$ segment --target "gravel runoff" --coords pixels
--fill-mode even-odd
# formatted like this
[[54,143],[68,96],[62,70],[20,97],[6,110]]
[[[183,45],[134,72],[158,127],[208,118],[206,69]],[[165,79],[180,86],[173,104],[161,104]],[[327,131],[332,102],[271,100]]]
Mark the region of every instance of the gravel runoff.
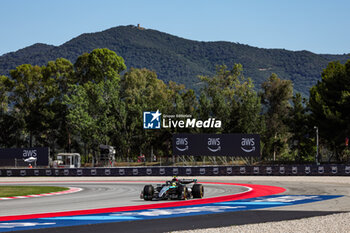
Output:
[[[244,225],[227,227],[202,229],[195,230],[177,231],[178,232],[200,233],[223,232],[240,232],[251,233],[255,232],[278,233],[300,232],[307,233],[309,232],[346,233],[350,232],[350,213],[343,213],[339,214],[335,214],[326,216],[306,218],[298,220],[294,220]],[[278,176],[221,176],[219,177],[196,177],[199,181],[201,180],[212,181],[210,180],[220,181],[241,182],[248,181],[250,182],[263,181],[294,182],[328,183],[350,185],[350,177],[322,177]],[[0,182],[19,181],[49,181],[88,180],[163,180],[163,177],[54,177],[56,178],[46,177],[0,177]]]

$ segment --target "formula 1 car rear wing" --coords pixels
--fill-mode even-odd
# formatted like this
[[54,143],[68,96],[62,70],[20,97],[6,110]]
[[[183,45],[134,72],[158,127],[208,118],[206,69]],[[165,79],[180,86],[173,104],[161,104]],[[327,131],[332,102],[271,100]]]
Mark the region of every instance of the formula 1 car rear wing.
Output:
[[181,179],[177,181],[181,184],[184,184],[197,183],[197,179]]

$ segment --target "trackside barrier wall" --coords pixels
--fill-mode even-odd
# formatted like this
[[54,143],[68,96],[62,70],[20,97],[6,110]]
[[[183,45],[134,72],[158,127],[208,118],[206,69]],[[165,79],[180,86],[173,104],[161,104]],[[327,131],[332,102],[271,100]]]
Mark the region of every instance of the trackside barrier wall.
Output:
[[37,176],[175,176],[250,176],[328,176],[350,176],[350,165],[276,165],[272,166],[206,166],[170,167],[128,167],[106,168],[89,168],[59,169],[48,168],[46,169],[0,169],[0,177],[14,177]]

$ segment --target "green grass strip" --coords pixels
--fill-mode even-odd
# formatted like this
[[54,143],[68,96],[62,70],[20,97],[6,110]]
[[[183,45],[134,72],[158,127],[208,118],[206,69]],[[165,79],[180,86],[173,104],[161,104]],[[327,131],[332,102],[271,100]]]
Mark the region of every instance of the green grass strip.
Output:
[[47,186],[0,186],[0,197],[4,197],[21,196],[49,193],[54,192],[64,191],[70,189],[65,187]]

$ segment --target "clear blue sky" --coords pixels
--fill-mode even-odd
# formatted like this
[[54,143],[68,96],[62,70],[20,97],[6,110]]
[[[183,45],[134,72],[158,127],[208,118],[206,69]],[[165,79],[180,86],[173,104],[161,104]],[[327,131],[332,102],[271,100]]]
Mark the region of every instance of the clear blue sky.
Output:
[[141,24],[141,26],[165,32],[185,38],[202,41],[225,41],[236,42],[264,48],[284,48],[290,50],[307,50],[317,53],[328,53],[337,54],[350,53],[350,1],[344,0],[207,0],[123,0],[58,0],[54,1],[44,0],[0,0],[0,54],[14,51],[38,42],[54,45],[59,45],[83,33],[100,31],[119,25]]

